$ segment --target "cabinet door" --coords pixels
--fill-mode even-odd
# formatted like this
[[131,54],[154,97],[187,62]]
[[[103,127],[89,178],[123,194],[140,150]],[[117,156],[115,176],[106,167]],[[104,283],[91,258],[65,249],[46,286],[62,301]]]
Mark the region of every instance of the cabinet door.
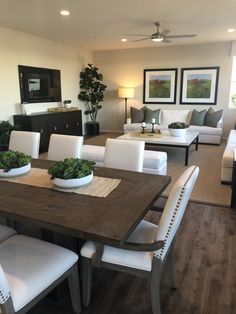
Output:
[[31,117],[32,131],[39,132],[40,134],[40,151],[43,152],[47,151],[48,149],[50,135],[48,131],[48,117],[45,115],[42,116],[38,115],[40,116]]
[[81,111],[78,111],[74,112],[67,113],[66,117],[65,115],[66,120],[65,124],[66,130],[66,134],[73,135],[81,136],[82,134],[82,126],[81,115]]

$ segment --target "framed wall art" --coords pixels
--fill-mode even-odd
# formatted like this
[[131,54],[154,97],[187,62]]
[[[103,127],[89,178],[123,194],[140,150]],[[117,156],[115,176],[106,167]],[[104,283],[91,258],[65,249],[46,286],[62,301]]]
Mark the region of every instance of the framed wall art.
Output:
[[219,72],[219,67],[218,66],[214,67],[189,68],[181,68],[181,83],[180,100],[180,104],[199,104],[199,105],[203,104],[216,105],[217,99],[217,95]]
[[176,104],[176,97],[177,75],[177,69],[176,68],[172,69],[144,69],[144,84],[143,99],[143,103],[148,104]]

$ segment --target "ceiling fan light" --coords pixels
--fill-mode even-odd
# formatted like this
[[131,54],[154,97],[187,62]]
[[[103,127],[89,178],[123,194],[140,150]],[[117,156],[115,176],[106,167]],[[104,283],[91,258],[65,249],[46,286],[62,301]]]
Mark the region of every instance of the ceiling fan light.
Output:
[[156,42],[160,42],[164,40],[164,38],[160,37],[155,37],[157,38],[152,38],[152,41]]

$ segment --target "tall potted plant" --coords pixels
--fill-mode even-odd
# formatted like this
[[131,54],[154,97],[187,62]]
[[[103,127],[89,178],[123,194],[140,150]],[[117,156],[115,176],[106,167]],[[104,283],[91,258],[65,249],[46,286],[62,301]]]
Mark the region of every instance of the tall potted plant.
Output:
[[78,99],[86,102],[87,108],[84,114],[89,115],[91,120],[85,124],[86,134],[95,135],[99,134],[99,124],[96,120],[98,111],[103,107],[100,103],[104,98],[104,92],[107,86],[102,83],[103,79],[103,75],[97,71],[99,69],[91,64],[87,64],[89,65],[85,67],[84,71],[80,72],[80,92],[78,96]]

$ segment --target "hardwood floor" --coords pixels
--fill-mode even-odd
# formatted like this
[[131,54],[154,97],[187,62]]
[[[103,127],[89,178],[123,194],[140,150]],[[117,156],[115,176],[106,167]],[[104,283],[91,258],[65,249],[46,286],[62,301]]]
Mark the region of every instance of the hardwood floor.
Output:
[[[166,272],[163,278],[161,297],[162,305],[162,314],[236,314],[236,212],[231,209],[193,203],[189,204],[175,242],[175,260],[178,290],[171,290],[168,285],[168,277]],[[139,278],[106,270],[96,270],[94,273],[91,303],[90,307],[82,310],[82,314],[151,314],[151,307],[148,281]],[[52,313],[63,314],[72,313],[71,307],[68,295],[66,291],[62,299],[58,300],[45,299],[29,312],[33,314],[47,314]],[[150,212],[147,216],[147,220],[158,222],[160,214],[155,212]]]

